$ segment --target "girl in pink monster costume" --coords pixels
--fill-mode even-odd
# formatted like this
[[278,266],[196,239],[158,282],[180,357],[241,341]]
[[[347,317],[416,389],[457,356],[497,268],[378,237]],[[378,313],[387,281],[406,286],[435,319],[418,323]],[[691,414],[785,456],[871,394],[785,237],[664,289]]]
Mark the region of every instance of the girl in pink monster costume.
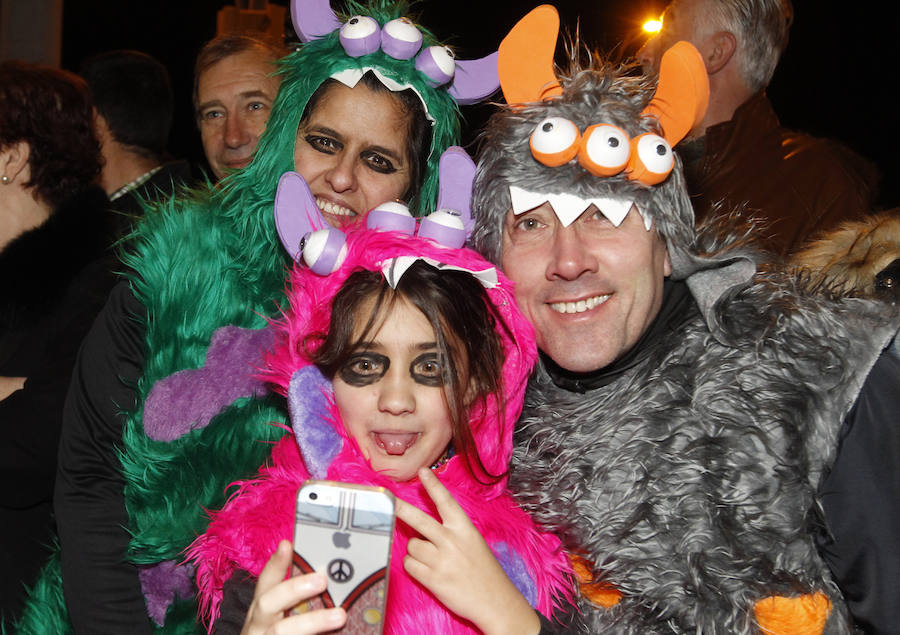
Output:
[[[568,563],[556,536],[540,532],[507,492],[507,471],[512,449],[513,426],[520,413],[526,383],[537,357],[533,330],[518,311],[509,281],[488,262],[471,250],[445,248],[427,239],[390,232],[359,229],[347,235],[347,257],[332,275],[320,276],[305,267],[295,267],[291,277],[288,309],[277,326],[277,346],[267,359],[266,378],[288,399],[293,431],[274,446],[270,461],[255,480],[236,483],[237,489],[223,509],[213,514],[209,530],[192,544],[188,555],[196,563],[202,615],[212,631],[223,607],[223,587],[228,580],[252,585],[281,540],[292,540],[296,491],[310,477],[384,487],[440,522],[441,518],[418,476],[398,481],[370,465],[378,451],[366,450],[346,430],[331,387],[343,368],[321,369],[313,364],[330,330],[340,324],[351,339],[345,347],[352,363],[360,339],[377,340],[379,327],[399,306],[414,306],[417,302],[406,295],[405,285],[441,286],[457,280],[445,296],[458,303],[460,287],[481,295],[498,344],[495,365],[501,381],[486,393],[473,360],[490,342],[475,341],[471,331],[455,332],[439,309],[415,311],[433,324],[447,415],[452,422],[454,406],[465,403],[461,418],[470,435],[455,428],[448,448],[429,467],[462,508],[516,588],[540,614],[541,629],[552,628],[546,617],[569,596]],[[393,542],[385,620],[385,633],[479,633],[478,625],[451,611],[403,568],[409,540],[420,535],[398,518]],[[357,285],[361,271],[376,272],[384,303],[372,309],[372,296],[352,296],[363,302],[332,314],[332,304],[352,273],[348,287]],[[398,271],[411,260],[415,260],[405,272]]]

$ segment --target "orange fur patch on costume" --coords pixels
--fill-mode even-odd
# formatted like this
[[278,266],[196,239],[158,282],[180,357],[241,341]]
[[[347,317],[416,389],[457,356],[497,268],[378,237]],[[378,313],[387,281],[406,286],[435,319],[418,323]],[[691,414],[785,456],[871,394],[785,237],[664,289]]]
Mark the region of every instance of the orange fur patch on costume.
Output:
[[774,596],[755,602],[754,613],[762,633],[774,635],[821,635],[832,607],[831,601],[823,594],[818,592],[813,594],[809,594],[793,597]]
[[594,579],[592,565],[584,558],[575,554],[570,554],[569,558],[574,571],[579,581],[580,592],[584,597],[597,606],[608,609],[616,605],[622,599],[622,593],[609,583]]

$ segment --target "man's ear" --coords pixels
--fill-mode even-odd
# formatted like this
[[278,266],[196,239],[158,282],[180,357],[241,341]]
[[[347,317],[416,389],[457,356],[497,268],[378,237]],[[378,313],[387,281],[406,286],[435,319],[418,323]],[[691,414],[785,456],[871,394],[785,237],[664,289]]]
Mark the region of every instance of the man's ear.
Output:
[[98,112],[95,107],[94,112],[94,125],[95,133],[101,145],[101,148],[109,142],[113,138],[107,121],[103,115]]
[[27,141],[21,140],[11,144],[0,152],[0,175],[6,176],[11,182],[16,180],[17,176],[23,179],[23,183],[30,180],[29,158],[30,156],[30,146]]
[[726,31],[721,31],[715,33],[708,38],[707,44],[704,48],[703,55],[708,75],[713,75],[725,67],[735,54],[737,44],[736,39],[733,33]]

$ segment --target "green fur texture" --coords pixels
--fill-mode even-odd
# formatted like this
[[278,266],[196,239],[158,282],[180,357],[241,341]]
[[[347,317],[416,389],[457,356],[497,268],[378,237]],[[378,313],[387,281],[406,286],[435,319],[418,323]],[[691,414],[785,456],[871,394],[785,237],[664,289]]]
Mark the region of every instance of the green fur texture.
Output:
[[29,589],[29,600],[17,623],[10,625],[3,624],[2,634],[13,633],[20,635],[71,635],[73,631],[69,622],[68,613],[60,582],[60,566],[58,544],[43,572],[34,587]]

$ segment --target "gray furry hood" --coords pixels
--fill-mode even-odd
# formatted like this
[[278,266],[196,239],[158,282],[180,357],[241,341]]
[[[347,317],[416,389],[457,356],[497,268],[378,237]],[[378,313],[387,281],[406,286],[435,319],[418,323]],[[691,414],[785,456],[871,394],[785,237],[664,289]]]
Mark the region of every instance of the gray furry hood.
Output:
[[[675,145],[687,130],[666,133],[662,122],[670,122],[664,110],[676,110],[667,100],[673,83],[706,81],[705,70],[664,77],[667,66],[665,58],[658,78],[639,75],[637,67],[613,66],[594,56],[586,66],[574,55],[566,73],[551,72],[558,87],[553,96],[527,103],[518,103],[496,112],[486,126],[473,195],[473,207],[476,223],[472,238],[473,246],[496,264],[501,262],[502,232],[507,212],[512,209],[511,186],[540,194],[576,196],[588,204],[599,199],[633,202],[648,228],[657,231],[666,243],[673,271],[672,278],[686,280],[715,334],[720,330],[711,307],[727,290],[747,284],[757,269],[753,252],[731,249],[719,255],[702,251],[694,231],[694,214],[683,177],[680,159],[675,154],[673,170],[660,183],[649,186],[633,178],[628,169],[607,178],[593,175],[576,159],[551,169],[537,160],[530,149],[530,140],[537,127],[551,117],[566,119],[581,132],[598,123],[616,126],[634,140],[644,133],[656,133]],[[501,84],[508,100],[512,91],[504,81],[503,66],[523,55],[522,47],[541,49],[540,33],[517,34],[518,24],[500,47]],[[698,87],[688,108],[696,121],[705,111],[708,85]],[[556,38],[556,30],[544,33],[544,50],[552,52]],[[514,38],[527,35],[527,42],[517,49]],[[700,55],[686,43],[679,43],[689,55]],[[522,20],[541,10],[553,9],[544,5]]]

